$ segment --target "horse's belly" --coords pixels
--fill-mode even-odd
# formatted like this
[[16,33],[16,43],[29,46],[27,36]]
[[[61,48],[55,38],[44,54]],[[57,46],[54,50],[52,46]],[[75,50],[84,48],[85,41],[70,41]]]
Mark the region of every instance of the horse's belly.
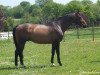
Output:
[[53,42],[53,40],[49,37],[36,37],[36,36],[32,38],[32,41],[36,43],[43,44],[48,44]]
[[53,42],[49,40],[35,40],[32,42],[40,44],[51,44]]
[[34,34],[30,36],[30,41],[32,41],[36,43],[43,44],[48,44],[53,42],[54,36],[53,36],[49,34],[48,34],[44,33],[46,34],[42,33],[40,34],[38,33],[36,34]]

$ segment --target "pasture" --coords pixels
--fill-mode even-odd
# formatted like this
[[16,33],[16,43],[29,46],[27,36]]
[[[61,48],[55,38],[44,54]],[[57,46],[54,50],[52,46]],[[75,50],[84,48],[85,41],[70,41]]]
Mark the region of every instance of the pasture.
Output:
[[[100,35],[95,35],[95,37],[97,37],[93,42],[91,36],[93,35],[80,35],[80,39],[77,39],[77,36],[72,36],[75,35],[76,35],[76,31],[72,30],[68,31],[67,31],[65,35],[64,41],[61,42],[60,50],[61,52],[61,59],[63,66],[59,66],[56,60],[56,55],[55,58],[55,62],[56,66],[55,67],[51,67],[50,65],[51,53],[51,45],[49,44],[36,44],[31,42],[27,42],[27,43],[24,50],[24,62],[26,66],[26,69],[24,69],[20,67],[19,69],[15,69],[14,60],[14,54],[15,48],[12,39],[10,40],[0,41],[0,75],[100,75]],[[82,33],[91,33],[91,31],[85,29],[80,31]],[[100,32],[98,28],[97,34],[99,34]]]

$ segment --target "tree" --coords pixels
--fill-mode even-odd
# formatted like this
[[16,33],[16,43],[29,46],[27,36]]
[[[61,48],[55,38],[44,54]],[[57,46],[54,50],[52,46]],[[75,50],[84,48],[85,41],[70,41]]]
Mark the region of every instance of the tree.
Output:
[[95,20],[95,18],[93,8],[91,5],[86,5],[84,11],[85,13],[91,21]]
[[95,20],[99,20],[100,22],[100,6],[97,4],[96,4],[92,7],[94,12],[93,11],[94,15]]
[[23,11],[24,11],[22,7],[19,5],[13,8],[13,14],[14,18],[22,18],[23,14],[24,16]]
[[36,16],[40,16],[42,12],[42,9],[38,6],[35,4],[33,6],[32,4],[29,10],[29,14],[30,12],[31,16],[35,17]]
[[30,5],[30,3],[26,1],[24,1],[19,4],[23,7],[27,7],[26,6]]
[[43,16],[44,24],[48,19],[49,21],[54,20],[61,16],[62,16],[64,8],[64,5],[59,4],[55,3],[48,3],[42,8]]
[[8,17],[4,22],[4,31],[12,31],[13,29],[14,21],[12,17]]
[[70,13],[74,12],[78,10],[80,11],[84,11],[84,7],[80,1],[72,0],[74,1],[72,1],[65,5],[66,6],[65,11],[65,13]]
[[100,0],[97,0],[97,5],[100,6]]
[[92,1],[88,0],[84,0],[81,2],[84,6],[84,12],[88,17],[89,19],[93,21],[95,19],[94,14],[93,7],[94,5]]
[[21,4],[13,8],[12,9],[13,14],[14,18],[20,18],[25,17],[23,16],[27,13],[29,13],[30,6],[31,6],[29,2],[25,1],[24,1],[20,3]]
[[4,25],[3,27],[4,24],[4,14],[3,7],[0,7],[0,31],[4,31],[3,30]]
[[41,8],[47,3],[53,2],[53,0],[35,0],[35,4],[41,7]]
[[13,8],[9,7],[6,7],[5,14],[6,17],[13,17]]
[[[31,5],[29,10],[30,16],[30,22],[39,23],[43,22],[42,21],[42,9],[38,6],[35,4],[33,5]],[[32,19],[33,19],[33,20],[32,21]]]
[[83,5],[89,5],[93,4],[93,2],[89,0],[84,0],[82,1],[81,1]]
[[25,1],[24,1],[20,3],[20,5],[23,9],[23,14],[26,14],[24,13],[29,12],[30,6],[31,6],[29,2]]

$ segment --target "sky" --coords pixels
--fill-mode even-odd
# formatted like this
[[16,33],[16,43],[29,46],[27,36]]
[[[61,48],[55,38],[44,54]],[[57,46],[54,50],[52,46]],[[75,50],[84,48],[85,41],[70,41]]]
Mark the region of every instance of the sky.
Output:
[[[0,5],[9,6],[13,7],[18,5],[23,1],[27,1],[31,3],[32,4],[36,3],[35,2],[35,0],[0,0]],[[57,3],[64,4],[68,3],[72,0],[52,0]],[[96,3],[97,0],[90,0],[95,3]]]

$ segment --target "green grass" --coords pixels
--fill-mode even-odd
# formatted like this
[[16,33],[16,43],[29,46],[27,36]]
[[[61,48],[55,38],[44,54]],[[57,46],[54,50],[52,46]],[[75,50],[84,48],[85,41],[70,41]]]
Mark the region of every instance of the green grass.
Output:
[[[15,48],[12,40],[8,41],[7,40],[3,41],[0,41],[0,75],[80,75],[81,72],[100,72],[100,38],[95,38],[95,41],[92,41],[91,38],[86,35],[81,37],[80,39],[74,39],[78,37],[77,36],[73,36],[71,35],[76,34],[75,32],[71,31],[68,33],[66,33],[65,38],[65,42],[63,41],[62,40],[60,48],[61,54],[61,59],[63,66],[59,66],[56,60],[56,54],[55,57],[55,62],[56,66],[55,67],[51,67],[50,65],[51,51],[51,45],[49,44],[36,44],[31,42],[27,42],[26,46],[25,44],[24,55],[24,62],[27,67],[26,69],[21,68],[17,69],[15,69],[14,62],[14,54]],[[81,75],[100,75],[100,73],[98,74],[87,74],[82,73]],[[99,34],[98,36],[100,36]]]

